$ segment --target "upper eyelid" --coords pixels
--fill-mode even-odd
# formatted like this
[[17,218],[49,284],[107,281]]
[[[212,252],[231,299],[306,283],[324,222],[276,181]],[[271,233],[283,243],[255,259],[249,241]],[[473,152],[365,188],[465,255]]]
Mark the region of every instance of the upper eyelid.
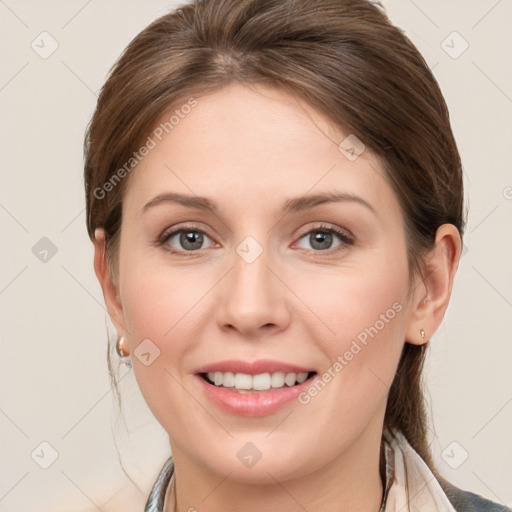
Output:
[[302,237],[312,231],[320,231],[324,230],[329,231],[333,231],[336,235],[338,231],[343,235],[344,235],[348,238],[353,239],[355,238],[353,234],[346,228],[338,227],[340,226],[331,225],[331,223],[325,222],[321,222],[321,226],[307,228],[300,232],[299,237]]
[[[317,231],[325,230],[329,230],[346,232],[348,236],[353,237],[352,233],[346,228],[339,227],[334,225],[330,225],[330,223],[320,221],[322,225],[320,226],[305,228],[301,230],[298,236],[302,236],[312,231],[319,230]],[[212,238],[205,229],[197,225],[191,224],[193,225],[187,225],[170,228],[163,231],[161,237],[167,237],[171,235],[184,230],[197,231],[203,233]]]

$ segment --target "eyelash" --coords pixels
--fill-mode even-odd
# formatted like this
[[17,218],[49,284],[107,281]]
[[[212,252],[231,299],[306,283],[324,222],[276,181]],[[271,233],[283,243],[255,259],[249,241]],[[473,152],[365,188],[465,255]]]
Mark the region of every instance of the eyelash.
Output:
[[[342,243],[333,249],[324,250],[326,251],[310,249],[315,255],[330,255],[345,250],[347,246],[354,245],[354,239],[346,233],[333,226],[324,225],[320,225],[301,234],[298,240],[300,240],[311,233],[318,232],[337,235]],[[188,251],[182,251],[169,248],[167,244],[168,240],[181,232],[198,232],[207,236],[211,239],[208,234],[197,225],[191,224],[192,225],[183,226],[179,228],[164,232],[155,243],[156,246],[162,246],[167,251],[172,254],[188,257],[196,256],[200,250]]]

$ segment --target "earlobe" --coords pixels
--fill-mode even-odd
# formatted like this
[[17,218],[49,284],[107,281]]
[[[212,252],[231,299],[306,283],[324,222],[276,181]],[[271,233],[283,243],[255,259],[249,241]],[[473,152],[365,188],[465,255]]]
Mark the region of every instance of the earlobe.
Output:
[[417,286],[413,296],[411,317],[406,332],[406,341],[412,344],[420,345],[428,342],[440,325],[448,306],[453,286],[454,277],[458,267],[461,249],[461,239],[457,228],[451,224],[444,224],[438,228],[434,247],[426,257],[426,272],[419,286]]
[[406,336],[406,341],[411,344],[416,345],[422,345],[427,343],[430,341],[430,337],[423,328],[420,328],[417,332],[413,332],[408,329],[408,333]]
[[100,228],[95,229],[94,252],[94,267],[95,273],[102,289],[105,302],[110,318],[118,333],[122,334],[126,332],[124,319],[124,315],[117,288],[114,284],[107,264],[105,240],[104,230]]

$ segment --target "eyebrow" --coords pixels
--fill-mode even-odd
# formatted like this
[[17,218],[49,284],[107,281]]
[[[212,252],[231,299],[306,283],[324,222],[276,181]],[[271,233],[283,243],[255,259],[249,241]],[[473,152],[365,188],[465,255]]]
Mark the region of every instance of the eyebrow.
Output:
[[[364,206],[373,213],[377,214],[374,208],[369,202],[357,195],[347,193],[325,192],[324,193],[310,194],[295,198],[288,199],[284,204],[282,212],[286,214],[301,211],[319,206],[323,204],[341,202],[347,202],[356,203]],[[168,192],[157,195],[146,204],[144,206],[141,211],[142,214],[154,207],[162,204],[171,203],[179,204],[188,207],[210,212],[219,216],[219,207],[215,202],[205,197]]]

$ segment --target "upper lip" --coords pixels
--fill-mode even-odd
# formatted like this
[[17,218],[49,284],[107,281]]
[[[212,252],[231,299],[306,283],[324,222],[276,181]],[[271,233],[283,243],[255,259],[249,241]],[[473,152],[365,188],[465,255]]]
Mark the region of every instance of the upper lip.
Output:
[[274,360],[262,359],[253,361],[233,360],[227,360],[209,364],[201,367],[196,370],[196,373],[224,372],[241,373],[256,375],[266,373],[284,372],[285,373],[309,373],[313,370],[296,365]]

